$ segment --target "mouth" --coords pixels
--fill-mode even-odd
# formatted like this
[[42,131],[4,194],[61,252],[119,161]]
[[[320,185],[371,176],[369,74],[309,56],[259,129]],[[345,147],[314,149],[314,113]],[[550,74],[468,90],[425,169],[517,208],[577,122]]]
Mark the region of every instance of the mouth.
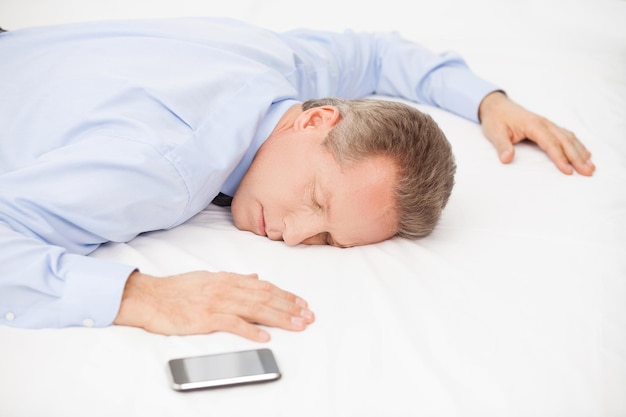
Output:
[[257,221],[257,234],[263,236],[267,236],[266,229],[266,223],[265,225],[264,211],[262,205],[261,208]]

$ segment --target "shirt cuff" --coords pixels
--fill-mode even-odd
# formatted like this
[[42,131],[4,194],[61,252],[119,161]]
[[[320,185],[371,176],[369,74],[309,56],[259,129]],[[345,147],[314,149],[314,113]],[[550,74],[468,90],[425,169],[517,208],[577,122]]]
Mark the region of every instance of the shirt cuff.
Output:
[[36,304],[32,305],[17,303],[12,306],[5,306],[6,310],[0,313],[0,323],[11,326],[29,328],[39,328],[81,326],[90,327],[103,327],[111,325],[118,313],[123,293],[127,279],[136,268],[131,266],[73,254],[65,254],[60,260],[59,271],[64,283],[62,294],[58,297],[52,299],[48,298]]
[[498,86],[477,76],[464,67],[451,67],[439,71],[436,80],[432,81],[438,84],[433,90],[438,92],[434,98],[434,100],[438,106],[474,122],[479,123],[478,114],[480,104],[485,97],[492,92],[497,91],[504,91]]
[[76,255],[69,255],[72,259],[67,260],[71,265],[67,272],[66,289],[62,301],[65,307],[59,315],[61,326],[90,325],[97,327],[102,327],[111,325],[118,313],[126,282],[131,273],[137,269],[133,266]]

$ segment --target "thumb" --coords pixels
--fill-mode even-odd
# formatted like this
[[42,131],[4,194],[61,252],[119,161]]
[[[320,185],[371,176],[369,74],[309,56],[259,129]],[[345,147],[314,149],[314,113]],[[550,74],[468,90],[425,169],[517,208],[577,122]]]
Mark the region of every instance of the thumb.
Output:
[[498,133],[489,138],[495,148],[501,162],[507,164],[511,162],[514,158],[515,151],[512,143],[509,137],[504,133]]

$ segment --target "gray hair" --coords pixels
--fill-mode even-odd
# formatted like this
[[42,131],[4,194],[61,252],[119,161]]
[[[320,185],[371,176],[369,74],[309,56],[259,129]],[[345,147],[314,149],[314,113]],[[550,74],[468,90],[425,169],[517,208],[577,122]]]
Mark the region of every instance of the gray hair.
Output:
[[384,100],[323,98],[303,102],[303,110],[326,105],[337,107],[342,119],[329,133],[324,143],[340,164],[360,161],[368,157],[381,155],[390,157],[395,163],[398,171],[398,178],[395,191],[395,201],[398,218],[397,235],[412,239],[423,238],[431,233],[439,220],[453,188],[456,166],[451,147],[443,132],[431,117],[408,105],[398,102]]

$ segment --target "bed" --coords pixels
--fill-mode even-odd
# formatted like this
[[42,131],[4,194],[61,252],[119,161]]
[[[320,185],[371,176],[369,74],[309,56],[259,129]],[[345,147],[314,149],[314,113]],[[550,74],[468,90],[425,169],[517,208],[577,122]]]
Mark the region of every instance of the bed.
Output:
[[[228,209],[212,205],[178,228],[142,234],[128,243],[104,245],[90,256],[130,263],[153,275],[165,275],[198,269],[252,272],[307,299],[318,320],[301,334],[271,328],[272,341],[263,345],[226,333],[191,336],[161,336],[126,327],[25,330],[0,326],[0,416],[303,416],[398,416],[617,417],[626,415],[626,0],[494,0],[388,1],[376,7],[354,0],[321,0],[313,2],[234,0],[227,2],[144,0],[55,0],[1,0],[0,24],[4,29],[88,20],[204,15],[235,17],[276,30],[304,27],[323,29],[394,30],[435,50],[454,50],[462,54],[475,72],[501,85],[514,100],[575,132],[592,152],[597,169],[592,177],[562,175],[535,145],[520,143],[513,164],[503,166],[476,124],[432,107],[416,106],[434,117],[451,140],[458,164],[455,190],[433,235],[415,242],[397,238],[374,245],[345,249],[287,245],[235,229]],[[166,363],[172,358],[260,348],[272,348],[283,376],[277,382],[180,394],[171,388]]]

